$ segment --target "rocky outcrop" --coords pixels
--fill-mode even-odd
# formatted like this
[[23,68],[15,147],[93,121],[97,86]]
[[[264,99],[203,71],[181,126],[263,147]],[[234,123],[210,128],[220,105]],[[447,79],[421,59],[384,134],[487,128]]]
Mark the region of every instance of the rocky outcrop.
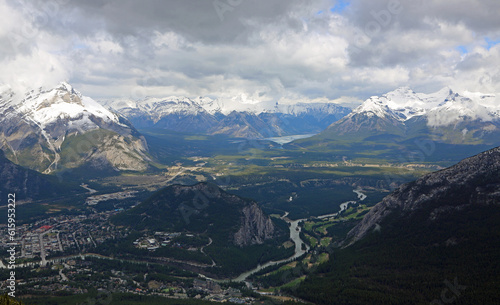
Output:
[[386,217],[397,210],[403,215],[410,215],[418,212],[427,214],[427,221],[439,221],[440,217],[452,211],[459,211],[470,205],[487,205],[500,203],[500,147],[493,149],[464,160],[449,168],[426,175],[416,181],[403,185],[376,205],[363,219],[358,225],[349,232],[345,243],[353,243],[362,238],[369,232],[380,224]]
[[[233,244],[240,247],[261,244],[267,240],[275,237],[282,233],[273,223],[270,217],[263,212],[256,202],[226,192],[213,183],[199,183],[194,185],[175,185],[169,186],[155,193],[148,199],[134,208],[127,211],[115,219],[116,224],[132,226],[139,230],[149,229],[158,230],[188,231],[195,233],[206,234],[212,238],[215,245],[228,245],[228,241]],[[129,223],[133,219],[140,220],[133,223]]]
[[234,243],[240,247],[257,244],[262,244],[264,241],[273,237],[275,229],[271,219],[266,215],[263,212],[257,204],[258,203],[254,203],[248,206],[247,206],[242,209],[241,226],[237,233],[234,234]]

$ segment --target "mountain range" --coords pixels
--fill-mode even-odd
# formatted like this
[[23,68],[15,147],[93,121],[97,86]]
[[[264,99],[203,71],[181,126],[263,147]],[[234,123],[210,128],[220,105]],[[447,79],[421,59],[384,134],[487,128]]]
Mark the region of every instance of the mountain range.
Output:
[[500,105],[496,101],[496,95],[466,92],[461,95],[447,87],[437,92],[430,94],[416,93],[408,87],[402,87],[381,96],[374,96],[368,99],[348,115],[331,125],[318,136],[323,139],[353,139],[364,140],[382,136],[394,139],[404,139],[425,136],[435,141],[453,144],[498,144],[500,133]]
[[224,101],[200,97],[193,99],[185,97],[167,97],[165,98],[147,98],[139,101],[125,100],[105,101],[101,104],[126,117],[136,128],[158,128],[187,133],[221,134],[233,137],[256,138],[261,138],[301,134],[318,133],[334,122],[348,114],[351,109],[330,103],[301,103],[293,105],[286,105],[263,103],[246,104],[235,101]]
[[199,97],[194,99],[183,97],[149,98],[140,101],[120,100],[103,102],[104,105],[128,118],[138,128],[161,128],[190,133],[223,134],[236,137],[261,138],[298,134],[319,133],[319,139],[340,139],[361,140],[382,136],[400,139],[426,136],[436,141],[453,144],[489,144],[496,143],[500,132],[500,106],[494,94],[473,93],[466,91],[460,94],[447,87],[431,94],[417,93],[408,87],[402,87],[380,96],[373,96],[353,110],[331,103],[300,103],[292,105],[265,103],[243,103],[239,101],[225,101]]
[[192,99],[184,97],[148,98],[139,101],[121,100],[98,102],[83,95],[65,82],[54,88],[31,90],[24,95],[16,94],[7,86],[0,86],[0,148],[8,159],[19,165],[45,173],[51,173],[63,170],[89,167],[101,171],[113,172],[126,170],[143,171],[150,168],[151,161],[146,140],[136,129],[160,128],[183,133],[193,133],[248,138],[265,138],[288,135],[320,133],[313,137],[299,141],[301,146],[322,145],[326,140],[336,144],[337,140],[362,143],[368,141],[379,143],[388,140],[402,142],[411,139],[425,137],[441,143],[478,145],[497,145],[500,138],[500,108],[494,95],[465,92],[459,95],[448,87],[432,94],[416,93],[406,86],[380,96],[373,96],[353,110],[331,103],[302,103],[291,105],[261,102],[255,103],[199,97]]
[[0,147],[8,158],[17,164],[45,173],[49,173],[64,169],[71,169],[87,165],[97,169],[107,168],[113,170],[143,170],[148,167],[147,144],[144,139],[126,119],[106,109],[92,99],[81,94],[66,83],[62,83],[58,86],[49,90],[38,89],[29,91],[22,97],[16,94],[9,87],[3,87],[0,96]]

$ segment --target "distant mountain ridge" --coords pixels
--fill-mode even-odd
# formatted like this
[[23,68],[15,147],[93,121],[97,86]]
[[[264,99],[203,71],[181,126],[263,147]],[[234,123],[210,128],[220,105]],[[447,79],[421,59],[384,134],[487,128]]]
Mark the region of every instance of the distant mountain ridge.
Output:
[[[429,126],[438,126],[447,125],[453,122],[468,118],[473,120],[478,119],[485,121],[490,121],[500,115],[500,105],[495,104],[496,96],[491,94],[485,94],[465,92],[463,96],[448,87],[446,87],[432,94],[417,93],[408,87],[402,87],[378,97],[378,96],[371,97],[353,111],[352,115],[364,113],[370,116],[375,115],[380,117],[391,116],[402,122],[407,121],[415,117],[424,115],[429,117]],[[443,120],[439,120],[435,118],[439,113],[446,113],[448,116]]]
[[122,117],[108,110],[90,98],[84,96],[66,83],[62,83],[57,87],[47,90],[41,88],[27,92],[23,98],[4,86],[0,98],[0,148],[4,150],[8,158],[18,164],[41,172],[50,173],[65,168],[75,168],[88,163],[97,169],[105,167],[117,170],[143,170],[147,168],[147,145],[143,137],[137,132],[133,126]]
[[301,103],[293,105],[286,105],[266,103],[245,104],[235,101],[224,102],[220,100],[200,97],[193,99],[182,97],[167,97],[165,98],[148,98],[138,101],[125,100],[105,101],[101,103],[119,113],[128,119],[138,128],[160,128],[189,133],[222,134],[235,137],[262,138],[287,135],[316,133],[321,131],[333,122],[343,117],[352,110],[348,108],[329,103]]

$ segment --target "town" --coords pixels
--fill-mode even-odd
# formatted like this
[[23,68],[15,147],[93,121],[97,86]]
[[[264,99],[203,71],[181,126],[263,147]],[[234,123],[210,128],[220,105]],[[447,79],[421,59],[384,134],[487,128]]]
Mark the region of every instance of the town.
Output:
[[[101,292],[108,294],[118,292],[145,295],[154,295],[177,299],[194,298],[222,302],[231,302],[237,304],[252,304],[255,300],[255,292],[247,288],[244,283],[218,283],[209,279],[200,278],[198,274],[166,265],[165,262],[178,260],[162,259],[157,263],[118,259],[93,253],[97,246],[111,239],[123,239],[129,234],[128,229],[111,225],[108,218],[121,211],[117,210],[89,214],[56,216],[17,226],[17,236],[16,269],[21,269],[26,276],[17,280],[19,295],[39,295],[51,291],[57,291],[59,295],[84,294],[94,288]],[[171,246],[193,251],[199,249],[179,242],[181,240],[197,239],[195,235],[178,232],[154,232],[154,235],[146,235],[136,239],[133,243],[133,247],[153,251],[160,247]],[[2,247],[8,243],[7,234],[2,234],[0,241]],[[4,262],[0,259],[0,268],[6,271]],[[6,225],[1,225],[0,230],[7,231]],[[6,284],[2,283],[1,289]]]

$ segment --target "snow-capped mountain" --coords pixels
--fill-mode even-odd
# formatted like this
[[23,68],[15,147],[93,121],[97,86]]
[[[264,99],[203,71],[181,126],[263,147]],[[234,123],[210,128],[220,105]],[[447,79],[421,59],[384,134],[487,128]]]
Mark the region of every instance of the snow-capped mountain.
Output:
[[[474,120],[491,121],[498,117],[499,105],[494,103],[495,95],[488,95],[466,92],[467,95],[461,95],[446,87],[435,93],[430,94],[416,93],[408,87],[402,87],[379,97],[375,96],[370,98],[357,108],[353,110],[352,115],[360,114],[373,115],[380,117],[384,117],[391,116],[403,122],[419,116],[428,116],[430,126],[442,126],[449,125],[460,120]],[[441,115],[441,119],[436,117]]]
[[115,169],[141,170],[146,168],[146,155],[147,147],[143,138],[127,121],[90,98],[84,96],[66,83],[62,83],[58,86],[47,91],[41,88],[27,92],[22,98],[5,86],[0,97],[0,148],[5,151],[7,157],[18,164],[47,173],[65,168],[79,167],[84,164],[90,163],[100,168],[109,166]]
[[138,128],[161,128],[181,132],[192,133],[223,134],[236,137],[259,138],[285,135],[313,133],[319,132],[332,123],[349,113],[350,109],[333,104],[305,103],[290,105],[279,105],[275,103],[264,102],[258,103],[244,103],[234,100],[225,101],[206,97],[199,97],[192,99],[184,97],[168,97],[166,98],[147,98],[139,101],[121,100],[102,102],[103,105],[119,113],[128,119]]
[[346,137],[366,138],[370,136],[386,134],[407,137],[422,135],[427,135],[436,140],[453,143],[466,143],[473,144],[498,142],[494,136],[500,134],[500,107],[494,95],[467,92],[462,95],[447,87],[437,92],[430,94],[416,93],[408,87],[402,87],[381,96],[374,96],[368,99],[344,118],[331,125],[322,133],[327,138]]
[[237,100],[227,100],[213,99],[206,97],[198,97],[193,100],[211,114],[221,113],[227,115],[234,111],[239,112],[246,112],[258,115],[265,113],[277,113],[297,116],[307,114],[319,114],[323,116],[330,115],[335,115],[339,113],[339,111],[346,110],[346,108],[332,103],[307,103],[285,104],[280,104],[272,102],[244,103]]
[[82,96],[79,92],[75,91],[68,83],[61,83],[60,86],[48,91],[44,91],[40,88],[37,93],[33,90],[27,93],[23,100],[16,107],[17,112],[25,118],[39,124],[44,129],[60,120],[69,119],[73,125],[78,125],[81,129],[88,130],[98,128],[98,125],[92,121],[96,119],[114,123],[125,126],[119,122],[118,116],[112,113],[90,98]]
[[152,127],[180,131],[200,133],[211,129],[217,124],[217,120],[198,103],[188,98],[182,97],[168,97],[166,98],[148,98],[138,101],[114,101],[103,104],[126,117],[136,128],[150,128]]

